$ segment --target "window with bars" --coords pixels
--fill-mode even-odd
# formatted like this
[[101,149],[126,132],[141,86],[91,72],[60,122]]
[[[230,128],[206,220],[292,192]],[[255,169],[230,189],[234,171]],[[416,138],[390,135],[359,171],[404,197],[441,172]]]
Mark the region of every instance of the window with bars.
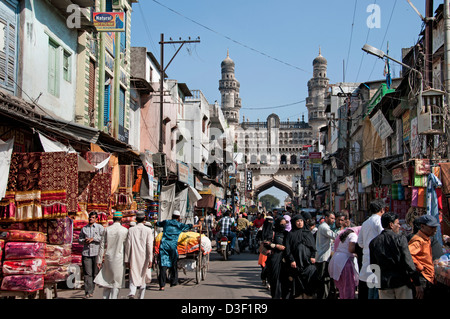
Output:
[[18,15],[17,11],[18,1],[12,0],[6,2],[0,0],[0,86],[14,94],[16,87],[15,83],[17,64],[17,37]]

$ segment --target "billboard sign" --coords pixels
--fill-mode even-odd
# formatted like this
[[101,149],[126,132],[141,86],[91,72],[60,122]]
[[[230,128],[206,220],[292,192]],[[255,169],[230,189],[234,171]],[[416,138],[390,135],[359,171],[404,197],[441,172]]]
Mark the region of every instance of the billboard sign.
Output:
[[125,12],[93,12],[93,22],[94,26],[98,32],[125,32]]

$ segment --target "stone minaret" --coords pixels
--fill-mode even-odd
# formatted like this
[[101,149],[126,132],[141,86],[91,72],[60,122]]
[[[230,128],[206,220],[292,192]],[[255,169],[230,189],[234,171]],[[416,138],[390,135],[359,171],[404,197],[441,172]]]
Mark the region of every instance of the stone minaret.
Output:
[[219,81],[219,90],[221,94],[221,108],[224,115],[229,125],[233,126],[237,126],[239,123],[239,113],[241,106],[241,100],[239,96],[240,83],[236,80],[235,75],[235,64],[233,60],[229,57],[229,53],[227,50],[227,57],[222,61],[221,66],[221,73],[222,77]]
[[308,97],[306,101],[306,106],[308,110],[308,123],[312,128],[313,139],[317,140],[319,137],[319,129],[323,126],[327,125],[327,121],[325,111],[326,105],[325,101],[328,88],[329,80],[327,77],[327,60],[321,55],[321,51],[319,47],[319,54],[313,61],[313,77],[308,82]]

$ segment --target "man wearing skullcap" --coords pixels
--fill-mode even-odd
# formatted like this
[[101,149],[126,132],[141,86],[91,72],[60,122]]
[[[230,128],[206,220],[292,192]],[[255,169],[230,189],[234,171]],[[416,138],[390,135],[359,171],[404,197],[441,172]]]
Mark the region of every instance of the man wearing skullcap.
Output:
[[128,233],[128,229],[122,226],[121,222],[123,215],[120,211],[113,212],[113,224],[110,226],[105,228],[104,234],[100,246],[99,253],[97,259],[97,265],[100,270],[98,274],[95,278],[94,282],[103,288],[103,299],[118,299],[119,290],[124,287],[125,281],[124,254],[124,248]]
[[147,269],[151,268],[153,259],[153,245],[154,239],[153,230],[149,227],[145,226],[146,217],[144,212],[138,211],[136,214],[136,226],[132,227],[128,230],[128,234],[125,249],[125,261],[130,270],[130,284],[129,282],[130,290],[128,297],[130,299],[134,299],[138,287],[140,288],[137,298],[140,299],[144,299],[146,284]]

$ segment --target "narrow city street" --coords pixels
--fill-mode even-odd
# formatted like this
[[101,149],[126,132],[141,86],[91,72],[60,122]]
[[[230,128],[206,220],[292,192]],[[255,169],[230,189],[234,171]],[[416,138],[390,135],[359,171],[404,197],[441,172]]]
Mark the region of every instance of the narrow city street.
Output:
[[[258,255],[247,252],[230,256],[229,260],[223,261],[221,256],[217,252],[213,250],[210,255],[209,268],[207,272],[206,279],[199,284],[195,284],[195,272],[187,272],[179,271],[179,285],[172,287],[166,285],[165,291],[160,291],[155,274],[153,274],[153,279],[151,284],[147,288],[145,299],[270,299],[270,291],[263,287],[260,278],[260,267],[257,263]],[[82,299],[84,295],[84,289],[73,289],[69,290],[58,290],[58,299]],[[102,299],[102,289],[97,287],[94,293],[93,299]],[[119,299],[126,299],[129,289],[125,288],[120,291]]]

